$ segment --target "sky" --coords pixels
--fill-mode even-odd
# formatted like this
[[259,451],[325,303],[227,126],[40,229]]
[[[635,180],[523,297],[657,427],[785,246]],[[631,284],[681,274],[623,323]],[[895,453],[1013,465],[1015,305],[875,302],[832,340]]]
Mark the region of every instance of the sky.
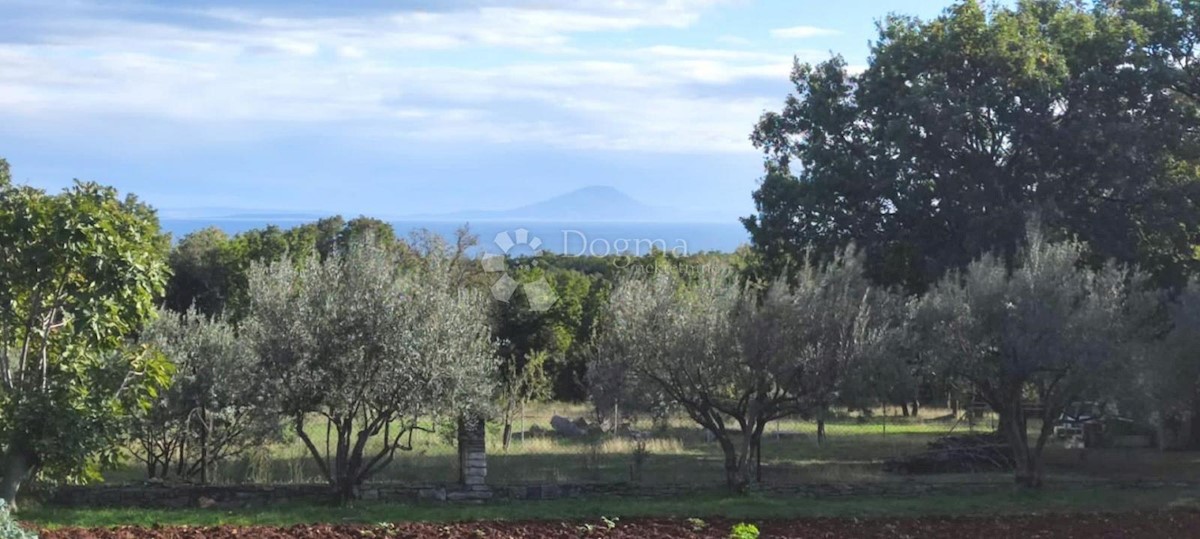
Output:
[[734,217],[749,214],[763,159],[747,138],[762,112],[779,109],[791,88],[788,78],[793,58],[813,63],[841,53],[852,67],[866,64],[877,21],[890,12],[935,17],[950,0],[373,0],[366,1],[260,0],[0,0],[0,156],[10,161],[15,180],[56,191],[77,178],[113,185],[155,205],[166,215],[188,208],[230,208],[398,217],[403,215],[513,208],[590,185],[610,185],[644,202]]

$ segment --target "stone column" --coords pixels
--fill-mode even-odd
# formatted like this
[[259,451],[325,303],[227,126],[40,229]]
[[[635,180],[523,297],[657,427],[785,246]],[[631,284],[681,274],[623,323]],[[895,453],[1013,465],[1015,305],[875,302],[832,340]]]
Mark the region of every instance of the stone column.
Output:
[[460,482],[464,489],[462,497],[466,499],[485,499],[491,497],[491,493],[486,483],[487,469],[486,438],[486,424],[482,418],[464,418],[459,420],[458,431],[458,439]]

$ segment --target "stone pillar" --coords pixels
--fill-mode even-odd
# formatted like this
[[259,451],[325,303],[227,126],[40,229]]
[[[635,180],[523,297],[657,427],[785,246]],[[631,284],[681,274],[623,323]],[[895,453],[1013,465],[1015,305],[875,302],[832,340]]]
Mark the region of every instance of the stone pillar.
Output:
[[483,499],[490,498],[491,493],[486,483],[487,469],[486,438],[486,424],[482,418],[459,419],[458,432],[458,439],[460,482],[464,488],[463,497],[470,499]]

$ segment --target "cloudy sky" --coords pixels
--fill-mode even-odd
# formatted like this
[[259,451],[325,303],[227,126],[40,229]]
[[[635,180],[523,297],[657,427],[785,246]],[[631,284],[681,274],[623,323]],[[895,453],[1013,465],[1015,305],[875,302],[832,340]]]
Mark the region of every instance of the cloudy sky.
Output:
[[787,93],[791,58],[818,62],[836,51],[858,66],[865,63],[876,20],[890,11],[933,17],[949,0],[386,0],[332,2],[269,0],[0,0],[0,156],[10,160],[16,180],[56,190],[78,177],[113,184],[165,209],[209,207],[335,212],[384,216],[514,207],[589,185],[612,185],[643,201],[738,216],[749,212],[762,161],[746,138],[762,111],[778,108]]

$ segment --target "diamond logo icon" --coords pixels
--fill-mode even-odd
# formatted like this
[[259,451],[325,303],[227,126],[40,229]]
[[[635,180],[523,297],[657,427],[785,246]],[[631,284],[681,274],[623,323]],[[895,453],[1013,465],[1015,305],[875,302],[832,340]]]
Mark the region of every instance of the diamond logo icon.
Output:
[[494,243],[503,254],[487,254],[482,257],[481,263],[485,272],[502,274],[491,287],[492,296],[498,301],[509,303],[518,289],[522,290],[531,310],[542,313],[552,307],[557,300],[557,296],[551,284],[543,276],[532,282],[522,284],[508,274],[508,257],[513,250],[521,246],[535,253],[542,245],[542,240],[523,227],[512,231],[503,231],[494,236]]
[[508,302],[520,285],[517,281],[505,273],[491,287],[492,294],[495,299],[502,302]]
[[540,278],[533,282],[523,285],[524,292],[532,310],[536,312],[544,312],[553,306],[557,299],[554,289],[550,285],[544,278]]

